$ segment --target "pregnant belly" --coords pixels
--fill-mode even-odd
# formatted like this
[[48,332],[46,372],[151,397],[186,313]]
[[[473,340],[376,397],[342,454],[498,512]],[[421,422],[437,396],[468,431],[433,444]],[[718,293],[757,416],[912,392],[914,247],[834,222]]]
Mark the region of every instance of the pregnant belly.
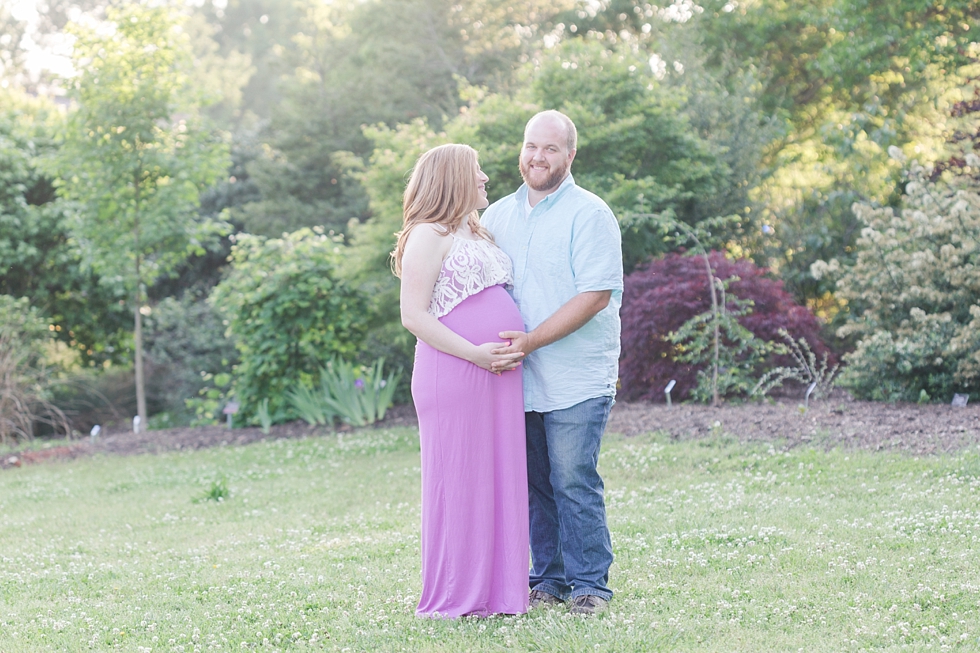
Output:
[[508,330],[524,331],[524,324],[517,307],[502,285],[497,285],[485,289],[467,298],[439,320],[453,331],[475,344],[500,341],[499,332]]

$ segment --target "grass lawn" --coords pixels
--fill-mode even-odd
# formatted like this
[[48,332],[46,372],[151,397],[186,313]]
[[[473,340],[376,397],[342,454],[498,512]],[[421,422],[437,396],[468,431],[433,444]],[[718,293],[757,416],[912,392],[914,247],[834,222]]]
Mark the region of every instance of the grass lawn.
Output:
[[413,617],[419,590],[419,460],[416,430],[398,429],[286,440],[169,455],[79,460],[0,471],[0,652],[54,650],[199,651],[253,648],[359,651],[815,651],[980,650],[980,500],[980,457],[975,450],[945,458],[912,458],[898,455],[740,445],[730,438],[675,443],[663,436],[607,437],[600,461],[616,558],[609,582],[616,595],[608,612],[591,619],[571,618],[559,610],[540,610],[526,616],[437,622]]

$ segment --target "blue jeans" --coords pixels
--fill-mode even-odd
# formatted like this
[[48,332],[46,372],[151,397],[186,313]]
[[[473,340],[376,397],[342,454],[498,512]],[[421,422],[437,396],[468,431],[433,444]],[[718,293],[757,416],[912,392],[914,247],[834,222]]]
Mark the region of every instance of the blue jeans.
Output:
[[564,600],[588,594],[608,600],[613,596],[607,585],[609,568],[614,558],[606,520],[602,480],[596,470],[602,436],[613,401],[613,397],[597,397],[568,408],[544,413],[525,412],[528,468],[531,558],[530,587],[553,595]]

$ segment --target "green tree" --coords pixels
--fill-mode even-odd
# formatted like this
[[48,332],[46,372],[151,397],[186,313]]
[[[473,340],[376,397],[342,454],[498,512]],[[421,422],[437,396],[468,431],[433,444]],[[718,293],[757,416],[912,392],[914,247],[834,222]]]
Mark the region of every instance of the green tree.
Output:
[[259,192],[259,198],[234,212],[235,218],[247,232],[272,237],[304,227],[319,226],[341,230],[350,217],[365,215],[363,195],[344,171],[336,152],[363,150],[365,142],[358,127],[371,109],[347,101],[347,93],[356,93],[356,77],[350,66],[351,43],[347,42],[349,10],[346,5],[308,5],[306,9],[306,25],[295,36],[295,51],[290,53],[291,74],[285,76],[278,88],[284,98],[273,110],[261,137],[266,146],[259,156],[248,165],[248,173]]
[[[240,129],[232,138],[230,145],[231,164],[226,177],[200,193],[199,215],[212,220],[222,220],[231,216],[238,207],[260,199],[257,187],[247,172],[248,163],[253,162],[262,146],[254,130]],[[201,255],[194,254],[171,275],[157,280],[147,291],[149,302],[153,304],[169,297],[179,298],[188,293],[199,299],[206,296],[219,281],[227,264],[232,242],[229,234],[221,239],[219,247],[209,249]],[[230,218],[232,231],[240,230],[241,224]]]
[[366,161],[374,146],[362,133],[363,126],[382,123],[390,127],[423,117],[434,129],[456,116],[462,103],[459,90],[472,83],[497,90],[515,85],[513,71],[524,63],[549,29],[550,17],[573,2],[533,0],[518,5],[492,0],[459,4],[448,0],[376,0],[358,3],[307,3],[305,19],[294,40],[294,48],[283,55],[291,68],[280,84],[282,100],[275,108],[263,136],[269,147],[248,169],[262,196],[236,213],[246,231],[274,237],[300,227],[318,225],[342,233],[351,217],[366,219],[370,214],[367,195],[351,172],[349,152]]
[[[658,81],[642,57],[638,57],[628,48],[609,49],[577,39],[554,50],[543,64],[532,85],[532,99],[539,108],[558,108],[571,116],[579,130],[579,145],[573,169],[576,182],[604,198],[624,226],[624,265],[628,271],[643,260],[667,251],[659,226],[645,221],[625,221],[631,213],[665,213],[691,226],[709,218],[741,211],[742,207],[716,200],[730,184],[731,170],[708,141],[702,139],[682,110],[685,94]],[[731,234],[714,233],[715,242],[705,243],[709,247],[721,243]]]
[[17,19],[13,16],[8,6],[0,3],[0,86],[5,89],[18,80],[23,75],[24,54],[22,46],[22,42],[26,27],[25,22]]
[[[400,198],[405,175],[419,152],[418,145],[434,145],[445,140],[469,143],[479,151],[481,164],[490,178],[489,193],[493,201],[516,190],[521,182],[517,162],[526,122],[537,110],[557,107],[574,119],[579,131],[578,151],[572,170],[577,183],[603,197],[623,223],[625,262],[628,270],[646,258],[668,250],[659,227],[653,221],[627,219],[639,213],[666,213],[692,226],[723,211],[739,212],[741,202],[722,199],[722,195],[744,180],[734,178],[719,151],[706,141],[679,108],[685,96],[678,90],[659,84],[641,59],[627,49],[611,51],[600,45],[576,41],[555,48],[544,61],[525,70],[530,80],[524,91],[512,96],[482,93],[479,89],[469,89],[473,99],[467,110],[445,125],[445,134],[437,135],[419,124],[400,130],[401,136],[388,140],[385,128],[366,131],[383,151],[371,160],[371,168],[397,166],[399,171],[362,176],[372,202],[373,222],[386,222],[383,229],[371,229],[371,233],[398,231],[402,214],[391,202]],[[400,176],[403,180],[392,200],[384,197],[393,191],[391,180]],[[723,243],[728,234],[715,233],[707,246]],[[354,242],[365,237],[354,231]]]
[[451,14],[449,0],[402,0],[392,3],[308,5],[306,23],[295,38],[294,70],[282,83],[283,100],[273,112],[265,136],[271,148],[248,169],[263,196],[261,200],[245,207],[238,215],[248,232],[271,236],[316,224],[342,233],[350,217],[367,217],[367,200],[357,181],[346,173],[347,151],[365,157],[372,147],[361,131],[363,125],[381,122],[391,125],[423,115],[435,124],[456,112],[459,103],[454,75],[461,57],[459,36],[452,34],[445,18]]
[[366,299],[367,331],[364,350],[371,352],[371,358],[383,356],[393,368],[411,369],[415,338],[401,326],[399,307],[399,281],[392,273],[389,255],[395,244],[395,233],[402,228],[402,198],[411,168],[422,152],[449,141],[447,134],[432,132],[422,119],[392,129],[382,126],[367,128],[364,133],[375,145],[367,165],[355,173],[369,196],[372,217],[363,223],[353,220],[349,226],[349,237],[340,273],[342,277],[359,289]]
[[[208,66],[208,74],[217,81],[222,79],[231,84],[225,100],[217,109],[219,118],[235,130],[269,118],[282,99],[279,83],[281,76],[290,72],[289,64],[298,47],[293,37],[303,30],[307,0],[227,0],[227,2],[205,2],[195,9],[192,24],[196,23],[198,32],[203,36],[195,50],[215,63],[226,62],[225,66]],[[235,74],[229,78],[227,64],[231,64]],[[197,18],[202,19],[203,25],[197,22]]]
[[339,241],[318,230],[301,229],[278,240],[247,234],[239,235],[232,251],[230,273],[212,292],[211,299],[227,320],[229,334],[238,350],[240,361],[235,369],[234,396],[241,404],[243,417],[247,420],[255,416],[262,401],[268,399],[268,411],[280,417],[289,410],[285,392],[300,383],[307,385],[319,377],[320,368],[335,356],[350,360],[355,356],[361,345],[367,320],[365,300],[358,290],[339,278],[338,270],[342,257]]
[[[354,279],[372,299],[373,328],[368,340],[383,348],[387,361],[409,361],[412,338],[403,331],[398,320],[398,283],[391,273],[387,258],[402,222],[401,199],[410,168],[421,153],[443,142],[465,142],[479,151],[481,165],[490,178],[488,190],[492,201],[516,190],[521,182],[517,161],[527,120],[538,110],[555,107],[568,113],[579,127],[579,148],[572,170],[577,183],[605,198],[622,222],[627,267],[668,249],[658,222],[635,215],[657,213],[694,225],[725,209],[737,214],[741,200],[731,187],[745,184],[722,159],[722,152],[700,136],[698,130],[679,108],[686,98],[680,90],[660,85],[637,56],[578,41],[557,47],[538,66],[527,65],[527,88],[513,96],[489,93],[473,87],[465,90],[471,101],[465,112],[445,124],[444,131],[435,132],[422,119],[393,129],[378,125],[364,131],[375,145],[367,166],[356,175],[370,197],[371,218],[362,224],[350,224],[348,278]],[[735,229],[715,229],[707,245],[712,246],[738,231],[738,221],[728,221]]]
[[[206,114],[225,130],[236,130],[256,119],[251,106],[246,106],[245,92],[251,80],[256,77],[257,69],[250,54],[236,49],[224,50],[219,40],[223,34],[222,24],[208,21],[207,9],[214,9],[210,2],[190,13],[182,22],[181,29],[187,34],[195,64],[190,72],[191,84],[198,89],[206,89],[210,100],[206,109]],[[274,103],[275,98],[263,98]]]
[[857,201],[897,206],[901,192],[901,166],[888,156],[893,146],[927,164],[941,157],[949,120],[950,91],[959,86],[958,69],[970,62],[980,7],[974,0],[869,2],[865,0],[762,0],[750,3],[709,0],[693,15],[689,26],[703,34],[704,51],[718,67],[737,60],[739,67],[759,67],[763,109],[779,117],[786,129],[768,148],[768,166],[776,172],[758,192],[767,209],[761,220],[771,226],[767,256],[795,296],[830,318],[839,307],[830,294],[833,288],[824,280],[815,280],[808,272],[813,261],[831,258],[852,259],[862,225],[850,208]]
[[60,114],[52,104],[12,90],[0,91],[0,246],[0,294],[28,298],[31,304],[50,319],[54,335],[79,356],[82,364],[95,366],[131,360],[131,335],[127,325],[130,315],[120,303],[126,296],[121,284],[101,279],[90,270],[84,270],[79,253],[71,242],[67,205],[57,200],[53,177],[44,170],[44,162],[56,152],[55,132],[61,124]]
[[[694,112],[705,96],[691,80],[691,72],[703,68],[734,97],[752,97],[762,115],[769,116],[771,129],[761,157],[751,156],[754,146],[738,142],[751,131],[735,130],[727,140],[733,145],[725,159],[734,170],[750,161],[759,184],[749,179],[746,207],[757,217],[738,238],[738,245],[777,270],[795,296],[829,319],[840,307],[831,294],[832,286],[809,275],[810,264],[819,259],[852,257],[861,224],[850,208],[855,201],[898,205],[901,167],[888,156],[888,148],[896,147],[926,163],[940,157],[948,127],[949,92],[959,85],[958,69],[971,61],[980,7],[974,0],[869,2],[865,0],[760,0],[746,3],[723,0],[656,5],[625,0],[611,0],[589,10],[562,14],[566,38],[582,38],[607,44],[623,43],[649,53],[665,82],[690,88]],[[738,90],[747,80],[752,84],[748,94]],[[738,156],[743,146],[749,145],[749,157]],[[712,133],[701,132],[710,142]]]
[[70,29],[76,36],[73,59],[81,74],[74,79],[71,90],[78,106],[69,118],[65,141],[58,158],[64,196],[77,206],[73,234],[91,267],[105,278],[122,280],[128,291],[134,316],[135,366],[138,413],[143,424],[147,423],[142,344],[142,312],[146,285],[172,272],[189,254],[202,252],[224,228],[220,222],[201,218],[197,210],[199,193],[227,169],[227,146],[199,118],[200,95],[188,86],[188,70],[192,64],[186,35],[177,29],[177,21],[169,9],[129,5],[107,10],[111,33],[75,25]]

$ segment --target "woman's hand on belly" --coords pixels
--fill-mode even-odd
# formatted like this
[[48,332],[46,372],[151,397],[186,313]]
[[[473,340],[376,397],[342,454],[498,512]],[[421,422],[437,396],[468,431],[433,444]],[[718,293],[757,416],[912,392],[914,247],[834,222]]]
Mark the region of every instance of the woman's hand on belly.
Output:
[[503,354],[496,354],[492,351],[506,346],[510,343],[502,342],[490,342],[475,346],[473,354],[467,360],[483,369],[496,374],[515,369],[519,366],[524,357],[524,352],[511,352]]

